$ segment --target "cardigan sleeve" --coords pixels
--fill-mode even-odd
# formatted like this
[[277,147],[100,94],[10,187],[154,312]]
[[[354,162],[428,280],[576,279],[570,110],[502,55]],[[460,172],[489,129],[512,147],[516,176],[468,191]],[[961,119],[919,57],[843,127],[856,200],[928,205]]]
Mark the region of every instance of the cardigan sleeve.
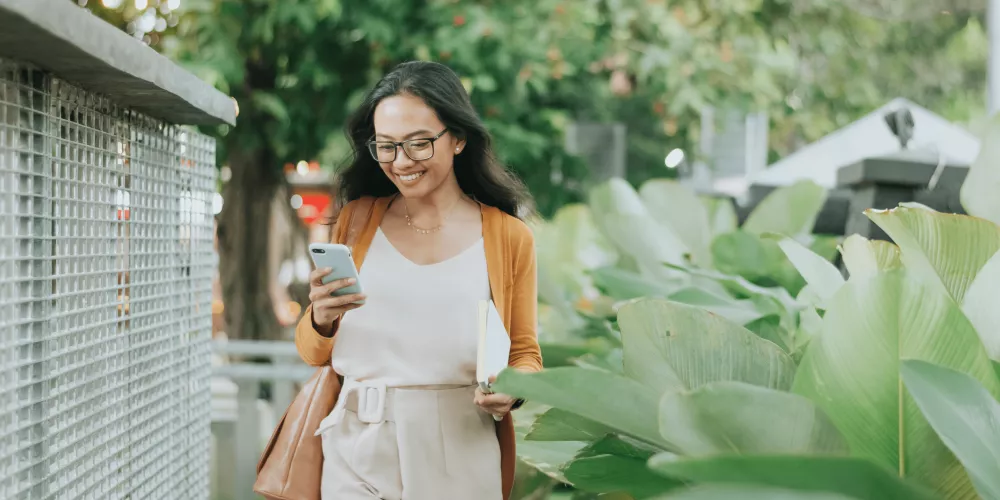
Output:
[[509,366],[524,371],[536,372],[542,370],[543,365],[541,353],[537,338],[538,309],[536,252],[533,234],[528,226],[519,220],[513,219],[511,239],[511,251],[513,255],[513,276],[510,299],[511,303],[511,323],[510,327],[511,345]]
[[[330,362],[335,336],[340,324],[340,318],[336,319],[332,326],[330,337],[324,336],[317,331],[313,322],[312,305],[310,304],[305,310],[297,325],[295,332],[295,345],[302,360],[310,366],[321,366]],[[334,228],[332,242],[343,241],[347,229],[342,222],[348,218],[354,207],[350,202],[340,213]]]
[[321,366],[329,362],[331,358],[335,334],[339,326],[339,318],[334,322],[332,330],[333,334],[329,337],[324,336],[317,331],[313,323],[311,303],[306,309],[295,330],[295,345],[302,360],[310,366]]

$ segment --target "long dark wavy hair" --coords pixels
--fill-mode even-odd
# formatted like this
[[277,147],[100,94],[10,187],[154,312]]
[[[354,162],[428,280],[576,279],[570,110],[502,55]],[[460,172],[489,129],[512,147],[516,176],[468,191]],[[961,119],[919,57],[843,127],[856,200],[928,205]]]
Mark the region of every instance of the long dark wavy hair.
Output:
[[432,62],[415,61],[400,64],[380,80],[349,119],[345,131],[353,151],[347,165],[341,170],[334,184],[334,195],[338,208],[365,195],[379,197],[397,194],[398,190],[369,153],[366,142],[374,136],[373,114],[379,103],[389,97],[406,94],[418,97],[435,111],[450,133],[467,141],[463,153],[454,158],[455,175],[461,190],[476,201],[495,207],[512,216],[521,218],[534,210],[530,195],[522,182],[499,161],[494,151],[492,138],[471,103],[469,96],[456,73],[444,65]]

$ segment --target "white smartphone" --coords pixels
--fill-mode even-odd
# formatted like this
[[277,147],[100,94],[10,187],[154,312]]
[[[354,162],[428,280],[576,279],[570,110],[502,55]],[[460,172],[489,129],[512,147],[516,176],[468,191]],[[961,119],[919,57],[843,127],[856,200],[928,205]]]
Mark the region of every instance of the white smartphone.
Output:
[[[333,292],[331,296],[338,296],[363,293],[363,289],[353,259],[350,248],[342,244],[326,243],[311,243],[309,247],[309,252],[316,269],[329,268],[333,271],[323,278],[322,283],[327,284],[336,280],[347,278],[354,278],[356,283]],[[357,304],[364,304],[363,300]]]

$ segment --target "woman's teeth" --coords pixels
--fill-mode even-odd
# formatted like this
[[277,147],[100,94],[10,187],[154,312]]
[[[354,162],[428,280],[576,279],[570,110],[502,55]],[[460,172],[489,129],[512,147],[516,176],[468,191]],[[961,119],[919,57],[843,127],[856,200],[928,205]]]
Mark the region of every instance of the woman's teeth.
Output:
[[409,182],[413,181],[424,175],[424,172],[418,172],[420,173],[416,173],[407,175],[398,175],[398,178],[404,181]]

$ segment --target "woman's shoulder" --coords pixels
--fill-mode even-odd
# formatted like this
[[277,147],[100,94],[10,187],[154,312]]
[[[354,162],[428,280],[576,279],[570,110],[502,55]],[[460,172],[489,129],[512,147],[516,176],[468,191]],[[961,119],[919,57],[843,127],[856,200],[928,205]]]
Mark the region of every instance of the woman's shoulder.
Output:
[[346,235],[345,231],[347,231],[351,225],[357,223],[357,216],[364,217],[366,212],[377,204],[381,198],[370,196],[363,196],[363,197],[349,201],[336,210],[335,214],[332,219],[334,223],[334,234],[337,239],[343,239]]
[[362,197],[349,201],[342,206],[339,211],[338,216],[339,219],[343,219],[345,216],[349,216],[360,208],[365,209],[378,203],[382,200],[387,200],[392,197],[361,196]]
[[531,228],[526,222],[495,207],[485,206],[487,211],[492,219],[497,222],[496,226],[501,230],[515,248],[525,247],[530,248],[534,248],[534,234]]

